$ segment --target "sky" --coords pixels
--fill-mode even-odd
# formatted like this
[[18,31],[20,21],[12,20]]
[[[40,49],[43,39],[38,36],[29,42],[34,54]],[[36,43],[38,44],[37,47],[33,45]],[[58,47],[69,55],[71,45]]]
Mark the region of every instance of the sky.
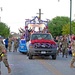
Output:
[[[0,13],[1,21],[7,24],[8,26],[9,27],[10,27],[11,32],[16,32],[16,33],[20,32],[17,30],[21,27],[22,28],[24,28],[25,24],[25,19],[31,19],[35,16],[38,16],[39,9],[41,9],[41,11],[43,14],[41,15],[41,19],[43,20],[50,19],[50,20],[57,16],[65,16],[70,17],[70,0],[58,0],[60,1],[56,0],[0,0],[0,8],[1,6],[3,10],[1,11],[0,9]],[[75,0],[72,0],[72,20],[74,20],[75,18]]]

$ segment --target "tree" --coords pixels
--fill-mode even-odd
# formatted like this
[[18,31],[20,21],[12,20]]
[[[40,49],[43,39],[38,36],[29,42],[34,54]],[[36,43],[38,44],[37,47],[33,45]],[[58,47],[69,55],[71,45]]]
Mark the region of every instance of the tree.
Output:
[[[62,27],[62,33],[63,31],[62,35],[66,34],[70,34],[70,23],[66,24]],[[71,29],[72,34],[75,34],[75,22],[73,21],[72,20]]]
[[8,37],[10,34],[10,28],[4,23],[0,22],[0,35],[4,37]]
[[70,34],[70,24],[65,24],[62,28],[62,35],[69,34]]
[[58,16],[54,18],[50,21],[49,21],[48,25],[49,31],[54,35],[52,36],[62,35],[62,27],[69,22],[70,19],[67,17],[62,16]]
[[72,26],[71,31],[72,29],[72,34],[75,34],[75,22],[73,20],[72,22]]

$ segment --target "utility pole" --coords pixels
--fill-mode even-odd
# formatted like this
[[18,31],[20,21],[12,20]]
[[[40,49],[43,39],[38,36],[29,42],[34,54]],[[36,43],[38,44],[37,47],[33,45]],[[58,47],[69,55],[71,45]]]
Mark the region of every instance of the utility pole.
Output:
[[41,20],[41,14],[44,14],[42,13],[41,13],[41,9],[39,9],[39,13],[36,14],[39,14],[39,20]]

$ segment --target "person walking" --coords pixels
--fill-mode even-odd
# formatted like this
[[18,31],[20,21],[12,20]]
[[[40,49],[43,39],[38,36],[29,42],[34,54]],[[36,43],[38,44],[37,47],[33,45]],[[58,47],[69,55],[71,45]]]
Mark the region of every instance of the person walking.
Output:
[[74,64],[75,60],[75,36],[74,36],[72,41],[71,44],[72,53],[72,57],[70,65],[71,68],[75,68]]
[[68,47],[67,38],[65,34],[62,39],[62,56],[63,58],[65,54],[66,57],[67,59],[68,51]]
[[9,73],[11,73],[11,68],[10,70],[9,64],[7,58],[7,54],[6,49],[3,43],[3,39],[4,38],[0,37],[0,63],[2,60],[5,65],[6,68],[7,66],[8,72]]
[[14,39],[12,39],[11,50],[13,53],[14,51]]
[[8,38],[7,37],[4,41],[5,43],[5,47],[7,51],[8,48]]
[[10,53],[11,51],[12,41],[10,37],[9,40],[8,44],[9,50]]
[[18,41],[19,40],[15,39],[14,44],[14,52],[17,52],[18,45]]
[[61,55],[62,49],[62,44],[60,36],[59,36],[57,44],[58,46],[57,50],[57,54],[58,56],[60,52]]

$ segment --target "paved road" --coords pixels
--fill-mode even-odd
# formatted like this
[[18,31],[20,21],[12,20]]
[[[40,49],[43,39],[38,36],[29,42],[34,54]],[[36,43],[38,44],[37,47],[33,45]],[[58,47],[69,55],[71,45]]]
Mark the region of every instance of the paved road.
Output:
[[22,54],[18,52],[8,52],[8,59],[10,66],[12,70],[11,74],[9,74],[7,73],[7,69],[1,61],[1,73],[2,71],[1,75],[75,75],[75,68],[73,68],[73,69],[69,67],[70,62],[71,58],[71,56],[70,56],[67,58],[62,58],[62,56],[61,55],[57,56],[57,59],[56,60],[52,60],[51,57],[44,57],[46,58],[42,57],[35,57],[31,60],[29,60],[27,56],[24,54]]

